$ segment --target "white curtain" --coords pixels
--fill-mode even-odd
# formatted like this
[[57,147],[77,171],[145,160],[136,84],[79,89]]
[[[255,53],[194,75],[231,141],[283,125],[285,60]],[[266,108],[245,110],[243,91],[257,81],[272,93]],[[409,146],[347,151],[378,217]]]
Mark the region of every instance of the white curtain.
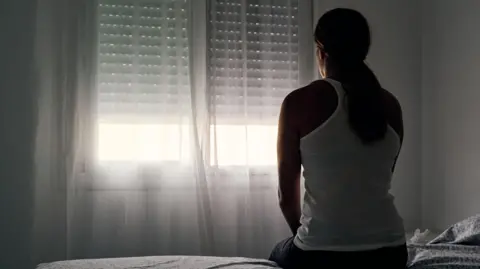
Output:
[[[278,206],[276,164],[276,124],[280,103],[288,93],[311,80],[314,74],[312,30],[312,2],[305,0],[67,0],[48,0],[39,5],[35,65],[38,71],[39,89],[38,93],[39,113],[36,149],[36,215],[34,228],[38,261],[80,258],[161,255],[198,255],[266,257],[276,242],[290,235]],[[51,240],[58,242],[50,248],[41,247]]]

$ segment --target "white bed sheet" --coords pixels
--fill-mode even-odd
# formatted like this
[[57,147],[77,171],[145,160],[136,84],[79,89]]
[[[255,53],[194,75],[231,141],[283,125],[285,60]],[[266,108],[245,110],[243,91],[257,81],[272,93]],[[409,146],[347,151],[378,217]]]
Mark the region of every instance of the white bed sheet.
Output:
[[52,263],[39,265],[36,269],[165,269],[169,268],[184,269],[215,269],[219,268],[238,269],[249,269],[280,268],[274,263],[267,260],[257,259],[225,257],[212,257],[190,256],[154,256],[152,257],[118,258],[106,259],[84,260],[76,260],[56,262]]

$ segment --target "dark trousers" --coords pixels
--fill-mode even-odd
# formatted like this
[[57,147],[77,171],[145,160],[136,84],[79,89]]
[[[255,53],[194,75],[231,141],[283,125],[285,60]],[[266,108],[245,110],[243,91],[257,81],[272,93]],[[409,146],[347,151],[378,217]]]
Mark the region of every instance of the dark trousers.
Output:
[[298,248],[293,242],[294,237],[290,237],[282,241],[276,245],[271,254],[269,260],[276,262],[281,268],[286,269],[321,268],[321,269],[344,268],[359,268],[363,267],[368,268],[405,269],[408,258],[408,252],[405,244],[399,246],[382,248],[373,250],[344,252],[336,251],[305,251]]

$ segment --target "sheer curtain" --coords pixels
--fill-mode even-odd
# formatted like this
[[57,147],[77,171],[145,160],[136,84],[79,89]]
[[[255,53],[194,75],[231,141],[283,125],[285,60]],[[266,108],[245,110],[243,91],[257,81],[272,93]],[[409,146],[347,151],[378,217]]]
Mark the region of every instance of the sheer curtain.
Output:
[[[37,136],[37,204],[36,231],[38,243],[55,237],[63,242],[56,254],[40,252],[38,259],[77,258],[159,255],[202,255],[267,257],[270,250],[277,241],[289,235],[289,230],[278,208],[276,164],[276,123],[281,102],[288,93],[311,80],[314,74],[311,1],[295,0],[134,0],[62,1],[50,0],[38,10],[45,20],[39,29],[37,61],[43,83],[39,96],[41,122]],[[58,221],[50,226],[52,215]]]

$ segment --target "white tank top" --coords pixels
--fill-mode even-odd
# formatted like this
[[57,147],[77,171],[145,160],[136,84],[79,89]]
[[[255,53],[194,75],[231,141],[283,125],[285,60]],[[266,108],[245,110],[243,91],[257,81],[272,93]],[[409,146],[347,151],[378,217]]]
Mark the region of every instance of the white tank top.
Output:
[[304,203],[302,208],[301,225],[294,240],[295,245],[301,249],[306,250],[350,251],[370,250],[384,247],[401,245],[405,243],[405,233],[402,219],[399,215],[394,204],[394,198],[389,192],[391,186],[392,170],[395,160],[401,146],[399,136],[389,125],[385,138],[371,145],[364,145],[350,127],[344,103],[345,94],[341,83],[330,79],[325,79],[335,88],[338,98],[338,105],[336,110],[328,120],[313,131],[302,138],[300,144],[301,158],[304,171],[305,187]]

